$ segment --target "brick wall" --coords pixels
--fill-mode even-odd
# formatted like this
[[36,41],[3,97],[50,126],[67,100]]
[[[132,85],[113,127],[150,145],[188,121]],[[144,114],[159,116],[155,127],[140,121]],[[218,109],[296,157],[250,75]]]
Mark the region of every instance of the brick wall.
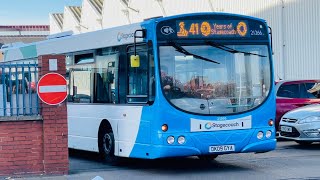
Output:
[[14,122],[0,122],[0,175],[17,174],[38,174],[43,173],[43,139],[42,132],[43,126],[42,121],[18,121]]
[[[49,105],[42,102],[40,104],[41,110],[41,114],[43,118],[43,124],[44,148],[44,172],[47,174],[67,174],[69,169],[68,152],[68,139],[67,112],[66,101],[61,104],[53,106]],[[39,73],[40,77],[50,72],[49,69],[49,59],[57,59],[58,69],[55,73],[58,73],[64,76],[66,75],[65,56],[59,55],[48,55],[44,56],[39,56],[39,67],[41,67]]]
[[43,123],[44,129],[43,127],[44,145],[44,172],[47,174],[67,174],[68,170],[68,143],[67,139],[68,135],[67,118],[66,105],[64,104],[57,106],[52,107],[48,105],[44,104],[42,105],[43,109],[42,113],[43,119]]
[[[13,176],[15,175],[38,174],[67,174],[69,169],[68,152],[68,140],[67,111],[67,106],[66,101],[58,105],[48,105],[40,101],[40,112],[41,116],[27,117],[0,117],[0,176],[7,175]],[[58,71],[55,72],[65,76],[65,56],[57,55],[39,56],[39,78],[49,72],[49,59],[57,59],[58,63]]]

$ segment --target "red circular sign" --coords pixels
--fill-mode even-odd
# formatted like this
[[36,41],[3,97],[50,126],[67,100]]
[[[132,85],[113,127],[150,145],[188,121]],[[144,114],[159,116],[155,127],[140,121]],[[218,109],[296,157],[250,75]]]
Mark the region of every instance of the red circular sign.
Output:
[[65,78],[61,75],[57,73],[50,73],[46,74],[42,77],[40,79],[37,86],[37,92],[40,99],[45,103],[49,105],[56,105],[62,103],[67,97],[67,82]]

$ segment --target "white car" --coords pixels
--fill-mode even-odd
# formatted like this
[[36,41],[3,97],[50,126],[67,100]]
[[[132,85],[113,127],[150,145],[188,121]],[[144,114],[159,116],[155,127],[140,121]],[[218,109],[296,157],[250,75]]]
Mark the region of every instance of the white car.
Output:
[[305,145],[310,144],[314,142],[320,142],[320,104],[314,104],[295,109],[288,112],[281,118],[280,125],[280,133],[279,137],[281,138],[293,140],[300,144]]

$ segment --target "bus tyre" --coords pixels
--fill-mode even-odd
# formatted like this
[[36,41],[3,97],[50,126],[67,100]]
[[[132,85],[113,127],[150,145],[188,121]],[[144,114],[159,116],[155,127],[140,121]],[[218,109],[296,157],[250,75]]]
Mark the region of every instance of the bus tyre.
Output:
[[306,141],[294,141],[297,143],[304,146],[310,145],[314,142]]
[[103,160],[108,163],[115,163],[117,159],[114,154],[115,144],[114,136],[112,130],[103,129],[101,133],[99,135],[99,152]]
[[217,154],[213,154],[211,155],[204,155],[198,156],[199,159],[205,161],[212,161],[218,157],[218,155]]

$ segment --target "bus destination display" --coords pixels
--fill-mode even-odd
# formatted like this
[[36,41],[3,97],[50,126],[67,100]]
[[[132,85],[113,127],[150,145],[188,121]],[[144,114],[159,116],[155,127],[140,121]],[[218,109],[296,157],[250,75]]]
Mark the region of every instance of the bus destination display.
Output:
[[178,20],[175,24],[175,34],[177,38],[216,38],[262,38],[267,36],[266,30],[262,24],[250,23],[245,20]]

